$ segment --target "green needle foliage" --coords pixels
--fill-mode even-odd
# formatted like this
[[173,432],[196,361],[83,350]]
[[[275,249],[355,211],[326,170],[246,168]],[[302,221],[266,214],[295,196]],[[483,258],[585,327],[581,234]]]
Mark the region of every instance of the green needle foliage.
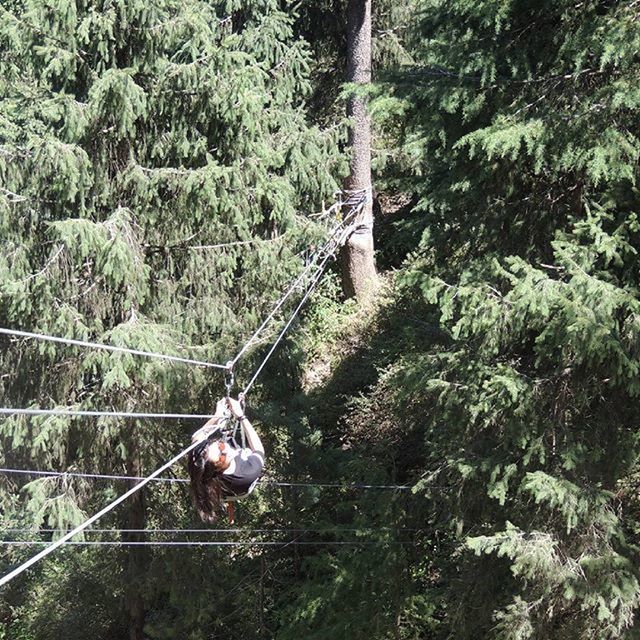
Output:
[[[307,121],[305,100],[309,93],[310,50],[293,32],[294,12],[275,0],[211,2],[200,0],[11,0],[0,7],[0,325],[223,363],[234,355],[302,265],[298,255],[319,232],[304,215],[331,200],[343,167],[336,130],[325,132]],[[221,372],[112,353],[2,337],[0,356],[2,405],[135,411],[209,413],[223,389]],[[0,422],[0,444],[4,466],[137,474],[149,472],[188,444],[193,424],[14,416]],[[76,524],[123,491],[123,487],[53,478],[33,480],[17,496],[18,477],[2,479],[3,523],[66,528]],[[170,524],[189,522],[190,506],[186,491],[163,496],[158,489],[147,512],[165,509]],[[55,610],[41,637],[72,637]],[[37,569],[31,575],[61,594],[66,579]],[[4,568],[29,556],[34,549],[3,549]],[[84,625],[75,630],[81,638],[110,632]],[[25,612],[29,623],[38,627],[38,615]],[[138,527],[146,522],[137,505]],[[61,563],[58,573],[72,570],[69,564]],[[251,372],[251,355],[242,372]],[[15,602],[31,600],[24,592]],[[122,582],[115,572],[106,579]]]
[[619,638],[632,628],[640,597],[632,482],[639,454],[640,261],[638,173],[638,10],[635,3],[490,1],[418,2],[420,19],[410,47],[416,63],[397,71],[376,103],[384,133],[399,140],[399,148],[384,168],[387,185],[413,193],[417,203],[410,227],[421,240],[400,278],[406,302],[443,331],[439,338],[418,342],[401,359],[392,375],[401,412],[407,405],[424,438],[424,461],[417,490],[425,496],[431,527],[447,534],[449,552],[439,555],[432,593],[451,638]]
[[[414,485],[413,491],[275,487],[266,484],[241,507],[240,524],[270,530],[251,534],[257,540],[283,542],[275,547],[152,549],[68,547],[11,584],[0,606],[0,638],[31,640],[102,638],[296,638],[566,640],[638,637],[640,352],[639,11],[636,1],[415,0],[404,4],[375,3],[375,81],[369,101],[377,129],[373,152],[383,208],[381,258],[399,269],[371,310],[340,305],[336,282],[326,279],[302,330],[273,357],[255,391],[269,455],[268,477],[291,481]],[[185,0],[4,0],[0,13],[0,325],[221,362],[233,355],[300,267],[299,253],[318,238],[319,227],[301,215],[327,202],[345,168],[338,128],[345,2],[300,3]],[[4,405],[206,413],[222,390],[220,372],[116,354],[2,338],[0,384]],[[148,472],[188,442],[192,424],[13,416],[0,422],[3,465],[138,474]],[[125,490],[122,485],[69,478],[22,479],[0,478],[1,523],[6,527],[69,527]],[[103,526],[197,527],[185,486],[162,483],[108,518]],[[3,549],[4,568],[33,555],[32,547]],[[260,349],[240,364],[240,379],[252,371]],[[359,542],[353,546],[295,546],[296,542]],[[325,531],[273,532],[273,528],[316,527]],[[309,112],[330,128],[311,125]]]

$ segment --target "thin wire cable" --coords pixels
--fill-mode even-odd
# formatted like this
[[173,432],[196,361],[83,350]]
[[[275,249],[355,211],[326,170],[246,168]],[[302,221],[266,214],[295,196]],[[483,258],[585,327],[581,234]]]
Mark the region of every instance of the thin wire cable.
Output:
[[190,250],[202,250],[223,248],[235,246],[239,246],[252,244],[265,240],[259,239],[254,239],[252,240],[236,241],[225,243],[214,244],[206,245],[192,245],[187,248]]
[[191,245],[185,248],[189,250],[204,250],[224,248],[235,246],[239,246],[260,243],[272,243],[284,239],[286,232],[275,238],[258,238],[247,240],[235,241],[224,243],[205,245]]
[[[66,545],[87,546],[179,546],[187,547],[192,546],[219,546],[223,547],[246,546],[287,546],[291,545],[312,546],[344,546],[393,545],[416,544],[412,541],[387,541],[383,540],[369,541],[305,541],[294,540],[290,541],[75,541],[67,542]],[[7,546],[34,546],[51,544],[44,541],[16,541],[0,540],[0,545]],[[4,584],[1,580],[0,587]]]
[[[97,474],[77,472],[45,471],[26,469],[4,468],[0,468],[0,473],[7,474],[13,474],[52,477],[74,477],[90,479],[100,479],[126,481],[143,480],[145,476],[134,476],[103,474]],[[261,480],[259,485],[301,488],[311,487],[349,489],[375,489],[408,490],[412,487],[408,485],[380,485],[360,483],[341,484],[335,483],[309,483],[283,482],[268,480]],[[189,484],[189,479],[183,478],[176,478],[158,477],[153,479],[154,482],[179,483]]]
[[254,343],[257,338],[290,296],[291,296],[306,276],[313,268],[316,263],[317,257],[321,255],[329,246],[336,232],[342,227],[349,222],[349,218],[355,215],[355,206],[354,211],[350,212],[342,221],[331,230],[329,238],[325,245],[316,251],[313,255],[313,257],[303,271],[294,281],[273,308],[266,318],[256,330],[231,362],[232,368],[238,361]]
[[186,358],[145,351],[86,341],[65,338],[43,334],[4,328],[0,327],[0,334],[10,335],[32,339],[83,347],[100,349],[108,351],[161,359],[212,368],[226,369],[226,365]]
[[114,500],[94,515],[65,535],[5,575],[0,578],[0,587],[55,550],[78,533],[86,529],[94,522],[138,491],[154,478],[158,476],[184,456],[199,445],[199,442],[194,442],[190,446],[183,450],[143,480]]
[[[5,474],[12,474],[51,477],[69,477],[91,479],[98,479],[128,481],[141,480],[145,477],[139,476],[116,475],[108,474],[99,474],[78,472],[46,471],[26,469],[4,468],[0,468],[0,473]],[[159,477],[152,480],[156,482],[181,483],[187,483],[190,481],[185,478],[173,478]]]
[[143,419],[164,419],[207,420],[211,418],[211,414],[191,414],[169,413],[144,413],[109,411],[77,410],[54,409],[14,408],[0,407],[0,415],[14,415],[12,414],[31,415],[65,416],[76,417],[101,417],[120,418]]
[[[402,490],[407,490],[411,489],[411,486],[405,485],[373,485],[361,483],[340,484],[324,483],[293,483],[280,482],[276,483],[272,483],[278,486],[295,487],[314,487],[329,488],[352,489],[359,489]],[[266,483],[269,484],[268,480]]]

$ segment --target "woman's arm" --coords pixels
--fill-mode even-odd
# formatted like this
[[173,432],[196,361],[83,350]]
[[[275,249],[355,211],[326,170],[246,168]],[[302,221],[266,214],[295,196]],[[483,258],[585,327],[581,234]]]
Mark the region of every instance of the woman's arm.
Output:
[[265,454],[263,445],[260,438],[249,420],[245,416],[242,420],[241,425],[247,439],[249,446],[253,452],[260,453],[264,457]]
[[227,405],[225,400],[223,399],[217,402],[215,414],[199,429],[192,435],[192,442],[205,439],[212,431],[211,427],[217,425],[220,421],[224,419]]
[[236,418],[241,419],[241,426],[246,437],[249,447],[252,451],[260,454],[264,457],[265,454],[263,445],[260,438],[249,420],[244,415],[243,409],[240,403],[236,400],[232,398],[228,398],[228,405],[231,411]]

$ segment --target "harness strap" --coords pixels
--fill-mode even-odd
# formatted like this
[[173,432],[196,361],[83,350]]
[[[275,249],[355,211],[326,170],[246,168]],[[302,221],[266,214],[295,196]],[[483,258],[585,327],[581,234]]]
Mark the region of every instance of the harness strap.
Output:
[[[238,429],[240,430],[241,442],[241,448],[246,448],[246,441],[245,436],[244,429],[242,429],[242,419],[236,419],[236,423],[232,433],[232,439],[235,444],[236,448],[240,448],[237,443],[237,435]],[[245,401],[245,397],[243,393],[242,393],[237,396],[244,413],[246,405]]]

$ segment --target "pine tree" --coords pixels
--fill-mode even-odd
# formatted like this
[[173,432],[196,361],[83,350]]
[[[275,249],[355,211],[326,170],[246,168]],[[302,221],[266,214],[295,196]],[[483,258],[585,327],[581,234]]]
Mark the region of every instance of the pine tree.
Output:
[[373,108],[401,145],[386,173],[387,184],[414,195],[417,205],[411,221],[414,237],[421,237],[420,249],[411,255],[401,279],[405,304],[442,331],[419,339],[388,375],[395,383],[399,414],[423,432],[425,456],[419,490],[427,499],[429,525],[446,543],[439,553],[432,589],[448,634],[457,638],[620,638],[633,626],[640,597],[637,566],[637,527],[629,516],[638,512],[631,499],[638,458],[637,376],[640,339],[638,295],[638,175],[637,8],[633,2],[420,2],[420,23],[409,46],[416,63],[397,70]]
[[[307,122],[305,98],[309,93],[310,49],[292,34],[294,15],[272,0],[210,3],[205,1],[15,0],[0,6],[0,325],[224,363],[262,318],[300,263],[296,256],[315,231],[300,212],[315,211],[334,191],[345,168],[332,133]],[[0,386],[5,405],[162,412],[208,413],[223,387],[218,373],[151,360],[2,337]],[[25,418],[16,415],[0,422],[0,441],[6,466],[135,474],[149,472],[184,446],[196,425],[106,419],[92,422],[64,417]],[[16,526],[65,528],[76,524],[124,488],[67,479],[38,479],[26,484],[14,477],[2,479],[3,523]],[[64,594],[67,572],[77,568],[73,548],[13,587],[12,603],[34,601],[45,608],[47,596],[36,585]],[[145,610],[155,591],[170,590],[167,579],[152,588],[146,560],[113,552],[111,560],[129,565],[134,588],[123,594],[131,615],[130,637],[141,637]],[[130,523],[190,521],[187,493],[156,489],[128,513]],[[115,586],[111,598],[122,589],[122,574],[104,566],[97,578]],[[82,636],[107,637],[112,627],[96,618],[93,630],[82,627]],[[54,616],[47,628],[53,637],[70,636],[64,620]],[[3,551],[5,567],[28,555],[33,549]],[[88,569],[101,559],[90,552],[82,555]],[[197,570],[197,560],[185,567],[174,557],[187,575]],[[187,616],[176,633],[181,636],[193,621]],[[37,627],[37,614],[24,614]],[[215,250],[194,247],[228,244]]]
[[[358,218],[356,227],[346,242],[341,252],[343,289],[348,297],[354,296],[361,301],[371,298],[377,277],[374,258],[373,226],[374,222],[372,197],[369,197]],[[371,178],[371,125],[366,98],[354,90],[347,100],[347,114],[350,119],[349,138],[350,158],[350,171],[346,187],[350,190],[366,190],[369,194],[373,193]],[[371,25],[372,21],[370,0],[353,0],[348,3],[347,12],[347,61],[346,80],[362,88],[371,84],[372,51]]]

